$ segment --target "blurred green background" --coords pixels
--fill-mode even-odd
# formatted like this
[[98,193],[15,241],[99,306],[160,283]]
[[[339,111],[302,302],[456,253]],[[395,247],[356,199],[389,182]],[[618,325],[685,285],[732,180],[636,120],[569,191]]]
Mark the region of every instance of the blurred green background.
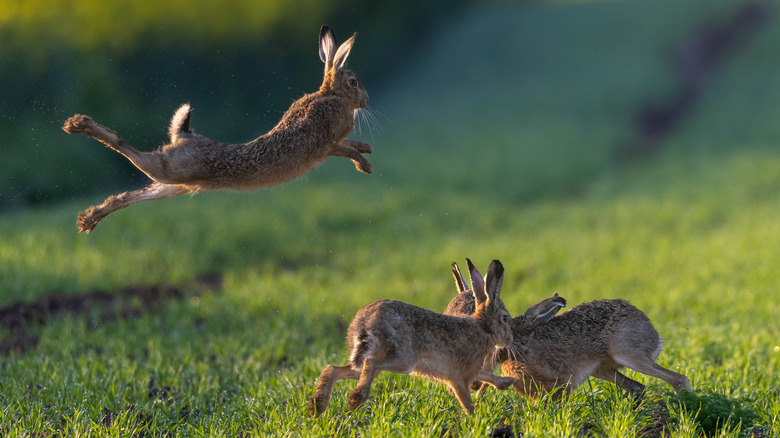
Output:
[[440,4],[413,1],[373,2],[299,0],[173,1],[125,0],[106,2],[87,0],[67,1],[9,0],[0,5],[0,103],[0,212],[28,205],[57,202],[84,193],[106,192],[132,180],[144,180],[120,158],[65,135],[59,128],[65,119],[76,112],[90,115],[119,132],[140,149],[149,150],[163,144],[166,122],[181,103],[192,102],[200,132],[227,142],[245,142],[271,128],[293,100],[318,88],[323,73],[316,46],[320,25],[332,24],[340,41],[359,31],[359,49],[352,53],[350,64],[370,89],[375,89],[419,51],[420,41],[430,37],[431,29],[468,2],[461,0],[449,2],[443,12]]
[[[63,121],[75,112],[91,115],[145,151],[164,144],[167,121],[179,104],[190,101],[195,109],[193,124],[197,132],[225,142],[244,142],[272,128],[292,100],[317,88],[322,73],[315,46],[318,28],[323,22],[334,26],[341,41],[356,30],[360,36],[349,62],[368,88],[375,122],[361,128],[359,135],[375,143],[377,178],[394,186],[408,182],[419,185],[449,182],[457,189],[473,183],[453,176],[469,171],[475,162],[494,167],[482,184],[502,185],[500,192],[520,201],[575,194],[591,179],[637,158],[644,159],[666,145],[667,136],[686,123],[703,123],[741,139],[758,130],[770,143],[780,137],[777,100],[780,88],[775,6],[769,2],[754,1],[566,2],[451,1],[446,3],[406,0],[392,2],[239,0],[231,1],[72,1],[6,0],[0,10],[0,212],[143,185],[145,177],[119,156],[59,130]],[[410,162],[430,155],[436,162],[412,168]],[[738,92],[737,101],[716,101]],[[725,73],[736,83],[718,83]]]

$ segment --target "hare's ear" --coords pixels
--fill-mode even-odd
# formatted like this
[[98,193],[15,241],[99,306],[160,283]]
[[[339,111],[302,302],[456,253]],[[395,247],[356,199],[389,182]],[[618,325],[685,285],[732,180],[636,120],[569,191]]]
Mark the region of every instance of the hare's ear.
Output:
[[467,258],[466,260],[468,265],[472,287],[472,292],[474,295],[476,304],[478,304],[486,302],[488,297],[485,291],[485,283],[481,275],[471,261]]
[[337,69],[341,69],[345,64],[348,56],[354,43],[357,33],[348,39],[348,40],[341,44],[333,58],[333,62],[332,67]]
[[485,278],[486,290],[489,300],[498,300],[499,298],[503,282],[504,267],[499,260],[492,260]]
[[323,25],[321,28],[319,38],[319,55],[321,59],[325,64],[325,73],[333,67],[333,63],[335,48],[335,34],[332,28],[327,25]]
[[459,294],[467,290],[466,284],[465,280],[460,271],[457,263],[453,262],[452,265],[452,273],[455,280],[457,289]]
[[566,300],[556,293],[551,297],[543,300],[529,308],[524,314],[525,317],[536,320],[538,322],[542,323],[546,322],[556,315],[560,309],[566,306]]

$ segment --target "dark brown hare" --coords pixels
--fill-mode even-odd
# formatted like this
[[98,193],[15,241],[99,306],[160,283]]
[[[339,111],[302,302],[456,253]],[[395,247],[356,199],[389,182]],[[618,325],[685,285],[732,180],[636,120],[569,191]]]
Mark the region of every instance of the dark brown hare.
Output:
[[365,143],[346,139],[355,127],[355,116],[358,110],[365,108],[368,102],[368,95],[354,73],[343,68],[355,40],[356,34],[336,48],[334,31],[328,26],[322,26],[319,37],[319,55],[325,64],[324,79],[318,91],[306,95],[295,101],[272,130],[256,139],[242,144],[224,144],[196,134],[190,128],[190,106],[186,103],[176,111],[169,128],[170,143],[152,152],[141,152],[125,142],[119,134],[83,115],[75,115],[66,121],[62,129],[69,133],[84,133],[98,140],[126,157],[153,181],[148,187],[108,197],[101,205],[92,207],[78,215],[78,230],[89,233],[107,215],[117,210],[142,201],[160,199],[207,190],[225,189],[248,190],[270,187],[296,179],[320,165],[330,156],[339,156],[351,159],[359,171],[370,174],[373,168],[362,154],[373,152],[371,146]]

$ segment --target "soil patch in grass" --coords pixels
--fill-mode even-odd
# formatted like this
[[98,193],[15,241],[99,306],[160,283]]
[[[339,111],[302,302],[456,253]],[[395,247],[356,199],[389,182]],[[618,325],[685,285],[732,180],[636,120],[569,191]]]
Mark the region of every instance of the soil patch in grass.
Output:
[[218,291],[222,284],[222,276],[218,274],[205,274],[197,277],[193,283],[188,285],[135,285],[126,287],[116,291],[94,290],[76,294],[53,292],[33,302],[17,302],[0,309],[0,328],[6,329],[6,333],[0,340],[0,356],[6,356],[12,353],[19,353],[36,347],[38,343],[38,336],[34,334],[34,327],[45,325],[49,319],[66,314],[90,317],[90,324],[96,325],[120,319],[136,318],[146,313],[160,309],[172,301],[196,297],[207,291]]

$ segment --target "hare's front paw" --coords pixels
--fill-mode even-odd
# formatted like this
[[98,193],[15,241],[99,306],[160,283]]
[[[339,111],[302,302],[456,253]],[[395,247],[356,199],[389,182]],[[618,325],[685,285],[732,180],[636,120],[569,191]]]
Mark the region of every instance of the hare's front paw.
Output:
[[355,160],[354,163],[356,167],[357,170],[363,173],[370,174],[372,174],[372,166],[366,159],[361,156],[361,160]]
[[362,142],[357,141],[353,141],[353,148],[362,154],[369,153],[369,154],[373,152],[373,150],[370,144]]
[[496,388],[500,390],[503,390],[508,388],[513,385],[515,381],[515,377],[500,377],[497,381]]

